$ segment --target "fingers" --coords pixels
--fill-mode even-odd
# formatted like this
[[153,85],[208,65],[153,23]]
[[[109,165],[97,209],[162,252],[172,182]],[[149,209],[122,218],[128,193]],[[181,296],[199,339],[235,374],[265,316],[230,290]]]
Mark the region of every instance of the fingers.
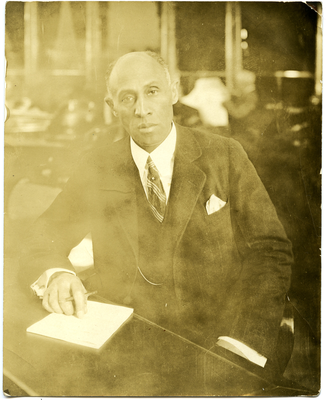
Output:
[[64,314],[69,315],[73,315],[74,313],[74,307],[72,301],[67,301],[66,299],[70,297],[70,291],[68,290],[59,290],[58,293],[58,302]]
[[[72,310],[69,310],[67,306],[62,303],[61,304],[60,297],[65,299],[70,296],[69,295],[69,290],[64,290],[60,292],[56,286],[51,285],[45,292],[43,298],[42,304],[44,308],[48,311],[52,313],[57,313],[61,314],[64,313],[68,315],[72,315],[73,313],[73,306],[71,305]],[[68,297],[67,295],[68,292]]]
[[71,287],[71,291],[74,298],[75,307],[75,311],[78,318],[82,318],[87,311],[86,309],[87,299],[85,295],[86,291],[82,284],[80,282],[76,281],[72,283]]
[[[87,311],[86,306],[86,297],[84,294],[86,291],[79,278],[71,274],[62,274],[53,280],[45,292],[43,298],[42,305],[47,311],[53,313],[53,312],[61,314],[72,315],[76,312],[77,317],[82,318]],[[71,297],[73,297],[75,301],[66,300]]]
[[47,311],[51,313],[55,312],[49,304],[49,292],[46,290],[43,296],[42,305]]

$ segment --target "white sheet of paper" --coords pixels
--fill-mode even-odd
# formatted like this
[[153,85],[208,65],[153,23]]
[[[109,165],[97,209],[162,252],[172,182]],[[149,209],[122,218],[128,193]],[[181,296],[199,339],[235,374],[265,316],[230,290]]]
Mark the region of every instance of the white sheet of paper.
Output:
[[33,333],[54,338],[73,343],[93,348],[98,349],[106,342],[133,313],[133,309],[121,306],[88,301],[87,304],[87,312],[84,317],[80,319],[75,316],[69,316],[54,313],[47,316],[38,322],[27,328],[27,332]]

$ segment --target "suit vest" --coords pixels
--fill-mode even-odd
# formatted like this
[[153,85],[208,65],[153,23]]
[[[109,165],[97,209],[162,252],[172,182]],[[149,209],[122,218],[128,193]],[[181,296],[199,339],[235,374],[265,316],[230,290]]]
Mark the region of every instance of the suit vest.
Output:
[[136,189],[138,222],[138,238],[139,244],[138,267],[139,267],[132,290],[130,294],[130,304],[134,309],[136,313],[161,325],[166,325],[167,321],[172,321],[176,319],[177,303],[174,288],[172,260],[175,243],[171,243],[169,232],[171,228],[171,216],[169,212],[171,208],[168,204],[164,221],[161,223],[155,218],[151,211],[144,189],[140,180],[138,170],[136,169],[135,185]]

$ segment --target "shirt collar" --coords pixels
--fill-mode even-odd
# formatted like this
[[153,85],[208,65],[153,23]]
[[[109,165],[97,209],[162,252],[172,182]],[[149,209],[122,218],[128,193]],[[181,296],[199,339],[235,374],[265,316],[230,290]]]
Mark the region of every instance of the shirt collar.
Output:
[[132,156],[137,167],[141,176],[144,172],[148,156],[150,156],[155,165],[162,176],[171,174],[171,162],[173,161],[176,144],[176,128],[173,122],[172,128],[169,134],[165,140],[153,151],[149,153],[137,145],[132,138],[130,138],[131,150]]

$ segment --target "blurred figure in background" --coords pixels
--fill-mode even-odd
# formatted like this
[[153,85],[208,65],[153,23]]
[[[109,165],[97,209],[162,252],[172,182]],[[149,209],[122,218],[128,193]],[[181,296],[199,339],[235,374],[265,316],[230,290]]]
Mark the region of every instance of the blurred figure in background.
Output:
[[201,78],[196,81],[194,89],[186,96],[182,97],[181,102],[186,105],[198,110],[202,123],[209,126],[216,127],[228,127],[228,113],[223,104],[229,97],[227,89],[221,80],[216,77],[211,78]]
[[235,79],[235,88],[230,94],[230,96],[223,104],[229,113],[230,129],[232,137],[241,138],[246,138],[250,140],[255,140],[260,133],[256,123],[257,117],[255,112],[257,107],[258,99],[255,82],[256,78],[253,72],[246,70],[242,70],[237,73]]

